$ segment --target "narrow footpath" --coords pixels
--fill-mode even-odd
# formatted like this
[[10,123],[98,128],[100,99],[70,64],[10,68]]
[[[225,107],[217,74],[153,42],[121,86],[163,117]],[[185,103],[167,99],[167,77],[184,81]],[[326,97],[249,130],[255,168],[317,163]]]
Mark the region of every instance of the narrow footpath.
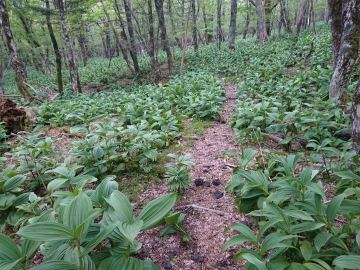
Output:
[[[186,214],[183,227],[191,236],[193,240],[188,242],[183,242],[180,235],[175,235],[167,239],[157,238],[158,230],[146,232],[139,237],[139,241],[143,243],[141,256],[152,260],[164,269],[185,270],[210,269],[244,269],[244,262],[233,263],[233,256],[238,249],[233,248],[223,253],[222,248],[226,241],[235,234],[230,231],[225,234],[224,229],[235,222],[249,222],[248,218],[238,212],[237,208],[233,205],[234,196],[224,190],[232,175],[235,161],[229,157],[222,154],[227,150],[241,152],[235,140],[235,133],[227,123],[234,109],[236,86],[232,84],[225,84],[227,98],[223,105],[223,112],[219,121],[213,121],[203,136],[198,136],[193,141],[190,149],[186,149],[183,154],[189,153],[193,155],[191,160],[196,164],[190,173],[193,180],[182,198],[174,208]],[[160,186],[156,193],[166,193],[167,187]],[[203,181],[202,185],[196,186],[194,180]],[[145,196],[152,195],[146,192]]]

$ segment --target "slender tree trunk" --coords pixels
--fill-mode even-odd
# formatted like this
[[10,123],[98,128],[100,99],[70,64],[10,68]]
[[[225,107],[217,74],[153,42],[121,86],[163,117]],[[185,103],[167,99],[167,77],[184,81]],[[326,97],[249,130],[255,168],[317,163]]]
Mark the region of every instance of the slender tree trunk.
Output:
[[70,78],[73,94],[76,95],[82,92],[81,86],[79,82],[79,78],[77,66],[72,47],[70,38],[68,32],[66,23],[65,18],[65,10],[63,2],[63,0],[58,0],[58,4],[60,13],[61,23],[64,36],[67,49],[67,55],[69,64],[70,74]]
[[221,12],[222,0],[217,0],[217,33],[216,31],[217,38],[217,48],[220,49],[222,40],[222,36],[221,19]]
[[229,31],[229,49],[235,49],[235,44],[236,30],[236,26],[237,8],[237,0],[231,0],[231,4],[230,13],[231,13]]
[[182,45],[180,40],[178,36],[177,35],[176,29],[174,21],[172,9],[172,5],[171,0],[168,0],[168,11],[170,19],[172,29],[172,33],[176,41],[179,48],[180,49],[182,49]]
[[86,42],[85,34],[82,33],[78,35],[78,40],[81,51],[83,62],[84,67],[88,66],[87,65],[88,54]]
[[52,44],[54,50],[56,65],[57,78],[58,92],[63,93],[62,71],[61,60],[61,56],[60,52],[54,32],[52,26],[50,15],[50,5],[49,0],[45,0],[46,8],[46,21],[48,30]]
[[196,16],[196,11],[195,0],[191,0],[190,5],[191,3],[191,7],[192,23],[192,33],[194,46],[194,50],[197,51],[198,49],[197,33]]
[[[0,24],[1,45],[1,51],[0,68],[0,96],[5,94],[3,85],[2,84],[4,76],[4,64],[5,58],[4,60],[5,54],[5,44],[3,32]],[[0,16],[0,21],[1,19],[1,14]]]
[[262,0],[256,0],[256,12],[258,19],[257,24],[257,28],[260,45],[260,47],[261,49],[265,41],[268,37],[268,32],[267,34],[266,27],[264,17],[264,10],[262,2]]
[[285,29],[287,33],[292,33],[291,23],[288,17],[288,15],[286,11],[285,4],[284,0],[280,0],[281,12],[282,22],[284,25]]
[[243,39],[245,39],[247,35],[249,29],[250,19],[249,4],[247,0],[246,3],[246,11],[245,26],[243,34]]
[[317,35],[316,24],[316,20],[314,6],[314,0],[310,0],[311,4],[311,11],[313,27],[315,35]]
[[25,69],[20,60],[10,26],[9,18],[8,13],[6,8],[6,4],[5,0],[0,0],[0,26],[2,29],[5,36],[7,45],[10,55],[11,63],[14,73],[17,86],[20,93],[26,101],[32,101],[34,98],[29,92],[26,87],[25,83],[26,83],[26,75]]
[[124,5],[127,23],[128,30],[130,41],[130,55],[133,61],[134,67],[135,72],[139,73],[140,72],[140,68],[138,62],[137,52],[136,48],[135,39],[133,28],[132,15],[131,16],[132,11],[131,8],[130,3],[128,0],[124,0]]
[[360,0],[343,0],[342,11],[343,17],[342,15],[343,32],[341,38],[340,47],[334,72],[330,83],[329,94],[330,98],[335,98],[335,102],[341,106],[345,106],[347,101],[347,90],[353,68],[358,56],[360,28]]
[[264,5],[265,23],[266,31],[269,36],[271,33],[271,21],[272,5],[272,1],[270,0],[266,0],[264,1]]
[[296,36],[298,36],[300,32],[306,8],[307,0],[302,0],[301,7],[300,5],[299,11],[297,16],[296,25]]
[[168,63],[169,73],[172,74],[172,68],[173,64],[172,59],[172,55],[169,44],[167,35],[165,21],[163,7],[163,1],[161,0],[155,0],[155,6],[158,17],[160,32],[161,30],[160,36],[162,40],[164,47],[164,49],[167,55],[167,59]]
[[148,9],[148,13],[149,33],[149,47],[148,52],[150,57],[151,63],[151,70],[153,71],[154,75],[154,80],[156,84],[160,81],[161,77],[160,71],[159,67],[158,62],[155,56],[155,47],[154,28],[154,23],[152,11],[152,0],[147,0]]
[[338,56],[338,55],[340,48],[340,44],[343,27],[342,20],[342,0],[328,0],[329,16],[328,16],[331,22],[332,40],[332,64],[335,68]]
[[205,5],[202,7],[204,20],[205,32],[205,36],[206,44],[208,44],[212,42],[213,40],[213,15],[211,14],[206,13],[206,7]]

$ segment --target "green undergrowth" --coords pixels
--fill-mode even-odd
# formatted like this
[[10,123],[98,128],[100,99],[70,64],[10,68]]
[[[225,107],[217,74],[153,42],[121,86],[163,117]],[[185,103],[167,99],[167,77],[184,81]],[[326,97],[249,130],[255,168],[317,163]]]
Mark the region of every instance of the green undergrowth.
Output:
[[[241,154],[230,151],[225,152],[238,158],[238,165],[226,189],[233,192],[236,197],[234,204],[239,207],[239,211],[253,218],[252,224],[235,223],[229,228],[236,231],[238,235],[231,238],[224,246],[224,250],[235,246],[237,250],[233,260],[246,260],[246,269],[359,269],[359,237],[360,233],[359,182],[360,178],[359,159],[352,147],[348,134],[350,129],[350,115],[338,108],[328,96],[329,84],[333,69],[329,66],[331,54],[330,32],[325,26],[321,26],[317,37],[309,31],[303,31],[299,37],[291,37],[291,48],[288,39],[273,40],[266,44],[261,51],[249,46],[236,48],[241,52],[252,50],[256,56],[246,62],[246,67],[238,69],[242,64],[235,64],[234,68],[242,79],[238,86],[238,96],[236,109],[229,122],[236,132],[242,148]],[[266,147],[266,141],[272,136],[278,139],[276,149]],[[350,98],[358,75],[356,71],[350,84],[349,91]],[[314,50],[308,59],[304,58],[312,43]],[[252,244],[254,248],[250,249],[242,247],[245,242]],[[258,149],[248,148],[255,145]],[[248,54],[241,55],[244,59]],[[326,183],[333,183],[334,187]]]

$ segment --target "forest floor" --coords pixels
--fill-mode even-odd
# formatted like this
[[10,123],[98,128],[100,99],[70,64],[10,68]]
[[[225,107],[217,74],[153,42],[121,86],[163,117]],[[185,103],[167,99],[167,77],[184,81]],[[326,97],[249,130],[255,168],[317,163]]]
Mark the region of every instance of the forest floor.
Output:
[[[191,160],[196,164],[190,173],[193,180],[200,179],[204,181],[203,185],[197,186],[192,182],[183,194],[183,197],[174,208],[186,214],[182,227],[190,234],[193,240],[184,243],[180,234],[174,235],[169,238],[159,238],[159,229],[142,232],[137,239],[143,244],[140,255],[144,259],[149,259],[153,261],[164,269],[173,269],[177,270],[194,269],[244,269],[244,262],[233,263],[233,256],[236,250],[232,248],[222,253],[222,248],[227,240],[232,236],[230,231],[224,234],[224,229],[230,226],[235,222],[241,222],[249,224],[251,219],[239,213],[238,209],[233,205],[234,196],[224,190],[233,173],[234,160],[222,154],[227,150],[241,151],[235,140],[235,133],[227,123],[234,110],[236,86],[232,84],[226,84],[225,89],[227,98],[223,105],[223,112],[219,120],[211,122],[210,127],[206,129],[204,135],[194,137],[190,149],[185,150],[180,154],[193,154]],[[144,200],[148,197],[157,197],[168,193],[166,182],[154,188],[147,190],[140,196],[140,200]]]

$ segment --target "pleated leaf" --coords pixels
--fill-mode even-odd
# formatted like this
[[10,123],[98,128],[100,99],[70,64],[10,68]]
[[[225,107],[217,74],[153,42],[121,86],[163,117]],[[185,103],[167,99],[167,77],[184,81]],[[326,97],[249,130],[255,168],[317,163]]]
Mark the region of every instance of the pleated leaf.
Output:
[[33,224],[30,224],[20,229],[17,234],[26,239],[37,241],[45,242],[50,241],[56,241],[69,239],[73,239],[73,231],[64,225],[58,223],[52,222],[38,222]]
[[133,210],[131,205],[127,197],[122,193],[118,191],[113,191],[110,197],[107,201],[114,209],[120,217],[120,221],[123,222],[130,224],[134,222]]
[[360,269],[360,256],[356,255],[343,255],[338,257],[333,261],[333,265],[335,265],[343,268],[354,269]]

